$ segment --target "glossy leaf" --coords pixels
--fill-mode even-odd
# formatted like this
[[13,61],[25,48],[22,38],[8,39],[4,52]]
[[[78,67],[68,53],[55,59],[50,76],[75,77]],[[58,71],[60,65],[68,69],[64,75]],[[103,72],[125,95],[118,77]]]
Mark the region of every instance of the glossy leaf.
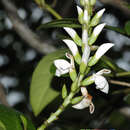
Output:
[[[14,109],[6,107],[2,105],[0,105],[0,130],[23,130],[23,126],[21,125],[22,123],[20,117],[22,114],[17,111],[14,110]],[[25,117],[27,121],[27,129],[25,130],[36,130],[31,122],[32,121],[30,121]]]
[[81,25],[79,24],[77,19],[67,18],[63,18],[65,19],[55,20],[54,20],[50,22],[43,24],[38,27],[38,29],[47,28],[54,28],[61,27],[59,28],[63,27],[67,27],[76,28],[81,28]]
[[52,53],[44,57],[43,58],[39,63],[36,68],[33,74],[32,79],[30,91],[30,100],[33,111],[36,117],[52,100],[54,100],[59,94],[59,92],[55,91],[51,86],[51,81],[53,77],[53,74],[51,72],[52,70],[51,66],[52,68],[53,62],[54,60],[64,56],[66,51],[68,50],[62,49],[64,50],[60,50]]
[[[38,29],[53,28],[61,28],[65,27],[76,28],[81,28],[81,24],[79,23],[77,19],[71,18],[63,18],[65,19],[54,20],[50,22],[43,24],[38,27]],[[106,25],[105,28],[119,33],[128,37],[129,37],[129,33],[127,32],[126,34],[126,31],[124,29],[117,27]]]

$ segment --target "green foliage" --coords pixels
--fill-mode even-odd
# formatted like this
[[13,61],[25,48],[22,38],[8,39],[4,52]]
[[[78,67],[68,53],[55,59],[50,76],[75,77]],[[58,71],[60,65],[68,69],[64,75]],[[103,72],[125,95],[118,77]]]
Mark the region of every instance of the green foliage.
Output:
[[0,130],[6,130],[6,128],[2,121],[0,121]]
[[16,111],[11,108],[6,107],[2,105],[0,105],[0,130],[24,130],[23,129],[22,123],[22,120],[21,122],[20,116],[23,116],[26,121],[26,129],[24,129],[25,130],[35,130],[35,129],[32,123],[25,117],[20,113]]
[[46,23],[39,26],[38,29],[42,29],[45,28],[43,29],[48,28],[58,28],[56,27],[60,28],[65,27],[77,28],[81,28],[81,25],[79,24],[77,19],[67,18],[63,18],[65,19],[55,20],[54,20],[51,22]]
[[[81,28],[81,26],[77,19],[71,18],[65,18],[58,20],[54,20],[50,22],[43,24],[38,27],[38,29],[53,28],[61,28],[65,27],[76,28]],[[110,26],[106,25],[108,26],[105,26],[105,28],[119,33],[128,37],[130,36],[130,21],[128,21],[125,26],[124,29],[122,28]]]
[[120,67],[115,64],[113,60],[106,56],[102,56],[102,57],[98,63],[96,64],[95,69],[95,70],[99,70],[103,68],[106,68],[112,70],[114,72],[124,72],[126,71],[120,68]]
[[21,120],[24,128],[24,130],[27,130],[27,122],[26,118],[22,115],[20,115]]
[[62,90],[62,97],[64,100],[67,96],[67,89],[65,84],[64,83]]
[[31,86],[30,91],[30,100],[33,111],[36,117],[52,100],[54,100],[59,94],[59,92],[55,91],[51,86],[51,81],[53,77],[53,75],[50,71],[51,68],[54,60],[64,56],[65,52],[67,52],[67,50],[63,49],[64,50],[59,50],[44,57],[43,58],[39,63],[34,72],[32,78]]
[[130,21],[127,21],[125,25],[125,29],[126,33],[130,36]]

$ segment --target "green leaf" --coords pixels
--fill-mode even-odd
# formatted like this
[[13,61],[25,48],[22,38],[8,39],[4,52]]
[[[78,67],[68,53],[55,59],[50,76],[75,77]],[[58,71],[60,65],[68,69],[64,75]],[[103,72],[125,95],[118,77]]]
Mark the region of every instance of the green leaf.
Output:
[[127,21],[125,25],[125,29],[126,33],[130,36],[130,21]]
[[64,56],[67,51],[67,49],[61,49],[63,50],[59,50],[48,55],[44,57],[43,58],[38,65],[35,70],[33,74],[32,79],[30,91],[30,100],[33,111],[36,117],[52,100],[54,100],[59,94],[59,92],[55,91],[51,86],[50,84],[53,77],[52,73],[50,71],[51,68],[54,60]]
[[61,27],[59,28],[63,27],[67,27],[76,28],[81,28],[81,25],[79,24],[77,19],[67,18],[63,18],[65,19],[55,20],[54,20],[50,22],[43,24],[38,27],[38,29],[42,29],[45,28],[43,29],[48,28],[56,28]]
[[6,130],[6,128],[2,121],[0,121],[0,130]]
[[106,28],[113,31],[123,34],[125,34],[125,30],[118,27],[111,26],[108,25],[104,27]]
[[[79,23],[77,19],[71,18],[65,18],[63,19],[53,20],[53,21],[40,25],[37,29],[53,28],[61,28],[65,27],[76,28],[81,28],[82,27],[80,23]],[[105,28],[119,33],[128,37],[130,36],[129,31],[128,32],[129,28],[127,31],[124,29],[117,27],[115,27],[107,25],[106,24]],[[128,25],[126,24],[128,26],[129,26],[129,22]]]
[[[102,57],[98,63],[96,64],[97,66],[96,67],[98,66],[97,70],[98,69],[100,69],[105,68],[110,69],[115,72],[124,72],[124,70],[120,68],[120,67],[116,65],[112,59],[106,56],[102,56]],[[95,68],[95,69],[96,69],[97,68]]]
[[23,124],[24,130],[27,130],[27,122],[26,118],[22,115],[20,115],[21,120]]
[[[14,109],[1,105],[0,106],[0,130],[23,130],[23,127],[21,123],[20,116],[22,115],[24,115],[19,112],[14,110]],[[32,121],[29,121],[26,117],[27,122],[28,126],[27,124],[27,129],[25,130],[36,130],[31,122]]]

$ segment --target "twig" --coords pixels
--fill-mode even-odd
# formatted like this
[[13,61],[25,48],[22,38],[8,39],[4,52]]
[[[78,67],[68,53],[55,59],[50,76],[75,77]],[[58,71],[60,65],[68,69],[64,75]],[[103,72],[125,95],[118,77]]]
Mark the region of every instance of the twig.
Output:
[[1,0],[1,2],[4,6],[9,18],[10,18],[11,22],[12,22],[13,26],[14,29],[21,38],[29,45],[37,50],[38,52],[43,53],[48,53],[52,52],[56,50],[57,49],[46,42],[42,42],[38,36],[33,32],[30,30],[28,26],[24,24],[24,23],[20,18],[17,13],[17,9],[13,3],[9,0]]
[[6,96],[3,85],[0,83],[0,102],[6,106],[10,106],[9,105],[6,99]]
[[119,72],[121,73],[116,73],[116,77],[128,77],[129,76],[130,78],[130,72]]
[[128,3],[123,0],[98,0],[105,4],[108,4],[113,6],[121,10],[126,14],[127,14],[129,18],[130,16],[130,9],[125,5]]
[[110,83],[122,86],[125,86],[130,87],[130,83],[120,81],[112,80],[108,80]]

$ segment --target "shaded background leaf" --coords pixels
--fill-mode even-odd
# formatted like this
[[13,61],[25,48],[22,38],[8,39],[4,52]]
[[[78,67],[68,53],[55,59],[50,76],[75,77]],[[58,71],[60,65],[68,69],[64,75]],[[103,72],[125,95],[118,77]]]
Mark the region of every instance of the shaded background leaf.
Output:
[[53,76],[51,72],[50,71],[52,65],[54,60],[59,58],[65,55],[66,49],[62,49],[64,50],[59,50],[46,56],[40,61],[33,74],[32,79],[30,91],[30,101],[33,111],[36,116],[53,100],[59,95],[59,92],[58,92],[51,87],[51,81]]
[[[20,118],[20,115],[23,115],[17,111],[14,110],[14,109],[6,107],[2,105],[0,105],[0,121],[2,122],[6,129],[2,129],[5,130],[23,130],[22,122]],[[35,130],[35,128],[31,122],[32,121],[28,120],[25,116],[25,118],[27,121],[27,130]]]

